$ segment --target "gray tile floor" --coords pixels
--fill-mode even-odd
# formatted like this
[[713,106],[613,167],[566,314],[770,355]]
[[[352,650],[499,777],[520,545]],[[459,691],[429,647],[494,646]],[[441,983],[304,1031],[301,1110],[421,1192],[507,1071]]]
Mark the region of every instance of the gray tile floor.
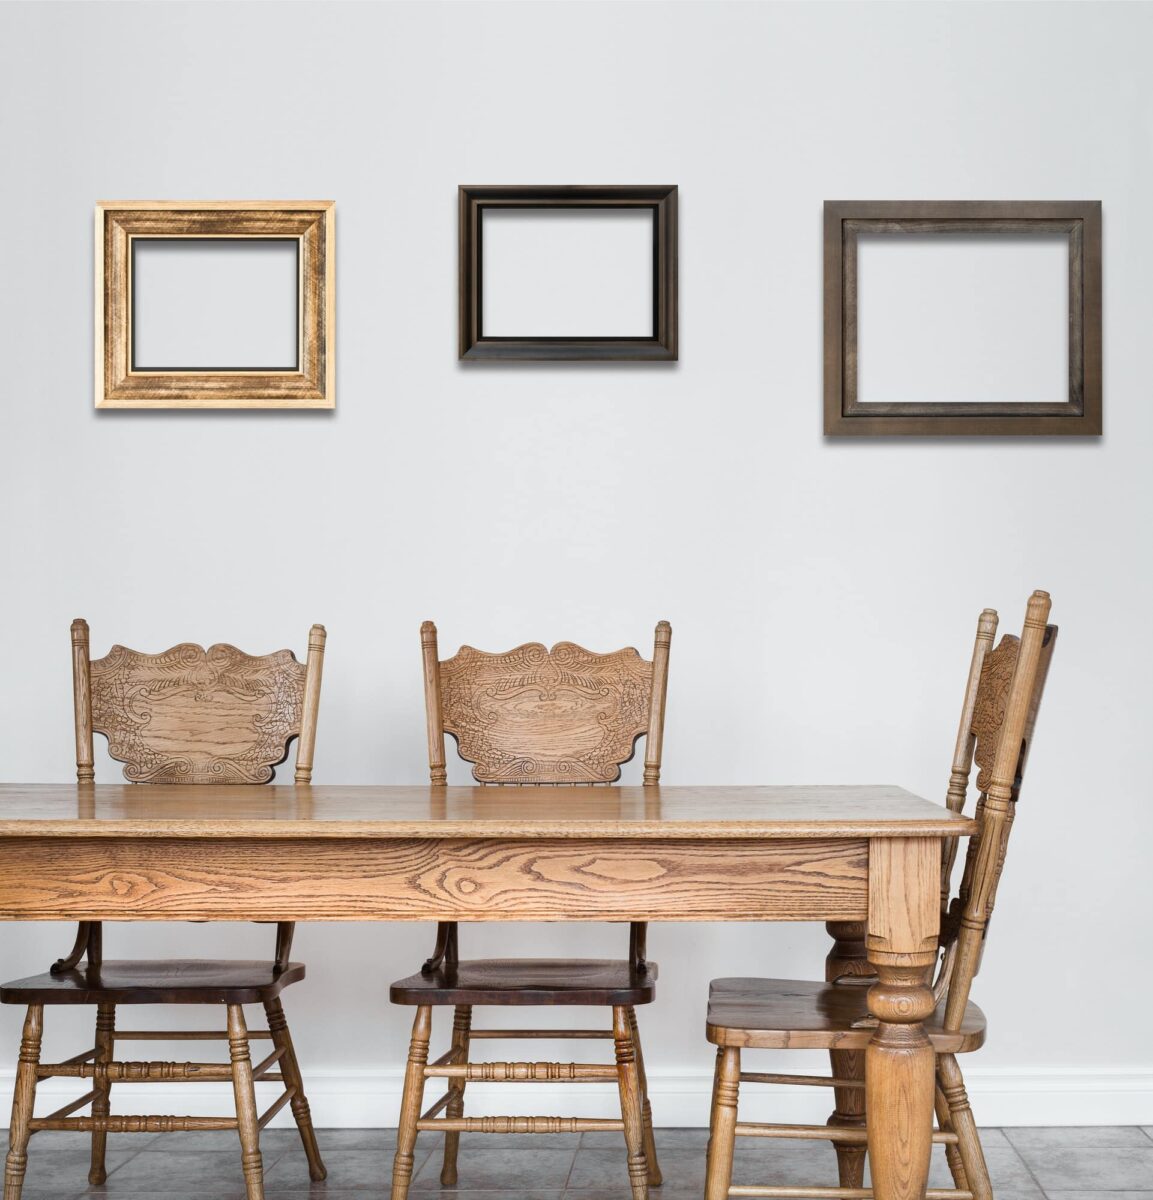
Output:
[[[86,1188],[88,1137],[78,1134],[48,1132],[32,1138],[23,1200],[77,1200],[96,1196],[174,1200],[244,1200],[237,1140],[232,1132],[148,1136],[114,1135],[109,1138],[108,1181],[104,1188]],[[620,1134],[508,1137],[465,1135],[462,1140],[458,1189],[439,1188],[439,1139],[424,1136],[419,1143],[411,1200],[602,1200],[628,1200],[629,1192]],[[989,1128],[982,1135],[997,1200],[1153,1200],[1153,1127]],[[263,1136],[267,1200],[313,1200],[386,1196],[395,1133],[387,1130],[323,1130],[319,1136],[328,1171],[327,1183],[309,1186],[304,1157],[295,1130],[272,1130]],[[836,1185],[835,1159],[828,1144],[740,1139],[734,1183]],[[702,1196],[706,1130],[657,1130],[657,1142],[666,1184],[654,1193],[657,1200],[698,1200]],[[936,1148],[930,1185],[951,1187],[942,1151]]]

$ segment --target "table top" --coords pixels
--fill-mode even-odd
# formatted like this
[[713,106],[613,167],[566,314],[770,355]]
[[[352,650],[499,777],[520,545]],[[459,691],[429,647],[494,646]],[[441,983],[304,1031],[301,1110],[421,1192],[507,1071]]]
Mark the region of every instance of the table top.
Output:
[[368,786],[73,784],[0,784],[0,838],[184,837],[309,839],[326,838],[622,837],[648,839],[794,839],[958,836],[976,832],[976,822],[893,785],[857,785],[633,787]]

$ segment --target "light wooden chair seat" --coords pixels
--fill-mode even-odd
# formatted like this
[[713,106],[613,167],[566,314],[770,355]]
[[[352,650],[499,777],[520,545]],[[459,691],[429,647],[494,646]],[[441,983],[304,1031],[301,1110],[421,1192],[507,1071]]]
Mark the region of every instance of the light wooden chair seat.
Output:
[[[81,922],[72,951],[44,973],[0,985],[0,1003],[26,1005],[4,1175],[4,1200],[20,1200],[26,1172],[28,1138],[42,1130],[91,1133],[90,1185],[104,1185],[107,1134],[232,1129],[238,1136],[247,1200],[264,1200],[260,1130],[278,1111],[290,1104],[313,1182],[326,1177],[280,992],[305,977],[305,965],[289,961],[294,925],[277,923],[274,958],[265,960],[104,960],[102,922]],[[153,655],[116,644],[103,659],[91,660],[88,622],[78,618],[71,626],[77,779],[83,785],[94,781],[94,733],[102,733],[129,783],[260,785],[271,781],[296,740],[294,781],[306,785],[311,779],[326,632],[319,624],[310,630],[306,663],[299,662],[289,649],[254,657],[222,642],[206,648],[187,642]],[[193,1082],[216,1081],[232,1083],[236,1115],[228,1117],[111,1114],[112,1085],[136,1081]],[[225,1029],[126,1031],[117,1027],[117,1009],[123,1005],[223,1005]],[[91,1005],[96,1009],[93,1047],[56,1064],[40,1061],[46,1006]],[[229,1062],[118,1061],[117,1042],[227,1041]],[[45,1117],[34,1116],[38,1082],[52,1077],[89,1081],[92,1090]],[[254,1083],[259,1080],[281,1083],[284,1091],[262,1115],[257,1109]],[[243,1010],[249,1004],[261,1004],[268,1028],[249,1030]],[[272,1051],[254,1066],[250,1039],[269,1039]],[[89,1116],[71,1115],[89,1107]]]
[[[867,1010],[868,981],[834,984],[804,981],[750,978],[722,978],[711,982],[706,1022],[706,1038],[715,1045],[771,1049],[820,1049],[865,1050],[877,1024]],[[970,1000],[958,1030],[945,1029],[943,1001],[925,1022],[925,1030],[937,1053],[964,1053],[978,1049],[985,1041],[986,1019],[979,1007]]]
[[[407,1200],[419,1132],[444,1133],[441,1186],[456,1187],[459,1133],[544,1133],[618,1130],[623,1133],[633,1200],[646,1200],[649,1184],[660,1184],[645,1071],[635,1007],[655,999],[656,965],[645,961],[646,924],[631,923],[628,957],[615,960],[519,959],[459,960],[457,922],[441,922],[434,951],[419,973],[392,984],[391,1002],[416,1006],[402,1101],[390,1200]],[[440,661],[436,627],[429,621],[421,627],[430,779],[435,786],[447,783],[445,735],[451,735],[478,783],[536,788],[567,784],[612,784],[645,737],[644,785],[659,783],[670,628],[663,620],[657,625],[651,662],[630,647],[606,654],[591,652],[573,643],[529,643],[495,655],[464,646],[450,659]],[[464,1117],[465,1084],[474,1079],[503,1083],[617,1081],[621,1117]],[[472,1062],[469,1057],[471,1042],[485,1039],[612,1040],[616,1063]],[[598,1005],[612,1012],[611,1029],[473,1029],[472,1018],[475,1005],[502,1007]],[[454,1009],[450,1050],[428,1062],[432,1010],[442,1005]],[[448,1090],[422,1114],[424,1087],[430,1079],[445,1080]]]
[[103,960],[98,967],[84,966],[56,973],[48,972],[0,985],[0,1004],[97,1004],[136,1005],[157,1003],[157,994],[162,992],[168,1004],[255,1004],[274,999],[283,988],[304,978],[305,965],[294,961],[279,969],[274,961],[212,960]]
[[642,971],[626,960],[489,959],[443,964],[426,974],[419,973],[391,984],[390,999],[396,1004],[471,1005],[531,1006],[576,1005],[612,1006],[645,1004],[654,1000],[658,965],[648,962]]
[[[733,1195],[815,1200],[869,1200],[874,1190],[863,1187],[871,1095],[866,1076],[867,1050],[879,1026],[867,1003],[876,978],[837,970],[839,952],[830,957],[830,982],[725,977],[711,983],[706,1036],[717,1048],[704,1200],[726,1200]],[[980,962],[1057,631],[1046,622],[1052,605],[1046,592],[1034,592],[1028,603],[1022,637],[1007,635],[993,648],[998,614],[986,609],[979,619],[948,788],[947,807],[963,812],[973,762],[978,765],[976,819],[978,831],[970,838],[958,894],[951,899],[951,875],[959,839],[947,839],[942,849],[940,952],[931,997],[922,991],[923,1006],[937,1002],[923,1024],[936,1061],[932,1087],[919,1086],[901,1095],[908,1129],[921,1135],[896,1145],[874,1146],[873,1179],[929,1169],[923,1157],[932,1144],[943,1145],[955,1187],[929,1192],[937,1200],[994,1200],[989,1175],[957,1055],[980,1048],[985,1039],[985,1016],[968,996]],[[824,1139],[837,1151],[839,1187],[732,1184],[736,1137]],[[738,1104],[743,1084],[832,1086],[838,1107],[826,1126],[739,1121]],[[831,1052],[832,1077],[743,1070],[742,1053],[751,1049],[823,1049]],[[883,971],[873,1000],[883,1016],[889,1012]],[[891,1025],[880,1028],[884,1038],[907,1026]]]

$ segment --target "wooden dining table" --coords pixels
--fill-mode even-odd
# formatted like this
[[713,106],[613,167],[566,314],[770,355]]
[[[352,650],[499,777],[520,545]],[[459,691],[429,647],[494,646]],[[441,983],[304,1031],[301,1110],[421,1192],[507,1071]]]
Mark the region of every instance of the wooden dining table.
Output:
[[925,975],[937,958],[942,839],[974,833],[975,822],[894,786],[784,786],[604,787],[104,785],[0,784],[0,921],[789,921],[864,922],[867,959],[878,977],[869,992],[869,1009],[878,1022],[866,1055],[869,1155],[876,1200],[912,1200],[925,1194],[932,1129],[906,1120],[913,1098],[932,1091],[933,1057],[922,1023],[934,1007]]

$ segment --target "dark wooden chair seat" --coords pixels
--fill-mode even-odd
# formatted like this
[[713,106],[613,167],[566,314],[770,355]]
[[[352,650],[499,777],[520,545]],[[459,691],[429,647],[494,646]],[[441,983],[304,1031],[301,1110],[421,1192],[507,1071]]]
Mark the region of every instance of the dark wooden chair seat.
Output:
[[[749,978],[725,978],[712,981],[706,1020],[707,1039],[717,1045],[772,1049],[821,1049],[864,1050],[877,1027],[867,1008],[868,978],[859,982],[831,984],[805,981]],[[925,1022],[925,1031],[939,1054],[972,1052],[985,1042],[986,1018],[978,1006],[969,1001],[959,1030],[945,1030],[943,1002]]]
[[650,1003],[654,998],[658,966],[649,962],[642,971],[626,960],[489,959],[443,964],[427,973],[415,974],[392,984],[389,997],[393,1003],[412,1005],[497,1005],[501,1006],[578,1005],[629,1006]]
[[104,960],[99,967],[78,967],[58,973],[48,972],[0,985],[0,1003],[13,1004],[254,1004],[273,999],[283,988],[304,978],[306,966],[292,961],[279,971],[274,961],[206,960]]

